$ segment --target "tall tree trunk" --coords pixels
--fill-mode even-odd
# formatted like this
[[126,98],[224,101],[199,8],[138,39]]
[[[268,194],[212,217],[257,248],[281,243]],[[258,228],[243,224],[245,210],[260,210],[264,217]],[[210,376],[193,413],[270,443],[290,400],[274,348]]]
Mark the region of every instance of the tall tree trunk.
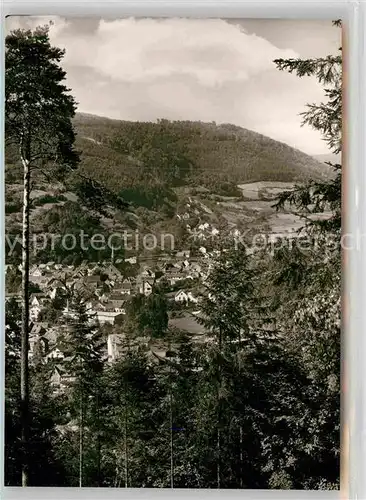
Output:
[[170,367],[170,371],[169,375],[170,381],[170,470],[171,488],[174,488],[174,466],[173,445],[173,397],[172,390],[171,369],[171,364]]
[[29,245],[29,215],[30,209],[29,205],[30,195],[30,169],[29,160],[25,159],[22,154],[22,161],[24,174],[23,197],[22,245],[22,319],[21,342],[21,407],[20,411],[21,427],[22,459],[22,486],[25,487],[29,484],[29,389],[29,371],[28,362],[29,340],[29,254],[30,250]]
[[240,487],[242,490],[243,486],[243,429],[241,423],[240,426],[239,430],[240,440],[240,444],[239,442],[240,448]]
[[99,404],[100,406],[99,393],[100,388],[99,386],[99,382],[98,382],[96,402],[97,404],[97,409],[96,407],[97,413],[97,483],[98,487],[100,487],[101,479],[101,448],[100,427],[100,411]]
[[221,437],[220,428],[218,425],[217,432],[217,488],[220,489],[221,485]]
[[79,431],[79,486],[81,489],[83,482],[83,456],[84,450],[83,452],[84,430],[84,403],[83,392],[81,393],[80,402],[80,410]]
[[221,407],[221,385],[222,381],[221,366],[222,342],[222,334],[220,326],[219,335],[219,347],[218,370],[218,416],[217,439],[217,488],[219,489],[221,486],[221,419],[222,421],[221,412],[222,414]]
[[124,380],[124,434],[124,443],[125,465],[125,487],[128,488],[129,465],[128,463],[129,459],[128,452],[128,445],[127,441],[128,431],[128,425],[127,404],[127,387],[126,380]]
[[[243,428],[241,423],[240,422],[239,431],[239,436],[240,458],[239,456],[240,464],[240,476],[239,485],[242,490],[243,486],[243,471],[244,473],[243,466]],[[241,333],[241,328],[239,328],[239,332],[238,337],[239,335],[238,341],[239,339],[238,346],[238,350],[241,351],[242,342]],[[240,370],[240,366],[239,364],[239,368]]]

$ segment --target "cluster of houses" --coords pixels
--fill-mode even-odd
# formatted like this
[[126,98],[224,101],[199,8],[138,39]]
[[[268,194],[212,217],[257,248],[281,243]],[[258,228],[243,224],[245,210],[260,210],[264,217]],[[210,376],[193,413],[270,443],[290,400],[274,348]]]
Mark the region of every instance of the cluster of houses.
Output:
[[[56,393],[64,391],[73,380],[66,367],[68,361],[72,361],[72,356],[63,350],[59,340],[63,333],[67,334],[67,321],[55,323],[47,319],[50,306],[54,307],[57,297],[64,297],[59,313],[62,318],[69,319],[75,317],[75,312],[67,297],[70,290],[79,292],[85,297],[89,322],[106,327],[105,360],[112,363],[120,357],[126,347],[126,340],[123,329],[127,306],[131,298],[139,294],[149,296],[159,284],[165,291],[167,300],[172,304],[172,309],[191,307],[192,333],[198,322],[193,319],[199,308],[199,295],[196,290],[208,277],[212,263],[212,259],[221,253],[217,250],[208,250],[205,245],[220,235],[220,231],[209,222],[201,222],[193,227],[192,216],[199,216],[203,211],[210,215],[210,209],[189,199],[182,214],[177,214],[177,218],[185,221],[187,229],[197,246],[196,258],[192,256],[190,249],[168,254],[162,253],[143,262],[136,256],[97,263],[83,262],[78,266],[51,262],[35,264],[30,268],[29,279],[33,289],[38,290],[30,295],[29,313],[30,319],[29,356],[31,360],[41,355],[43,361],[52,363],[52,373],[51,382]],[[141,346],[146,345],[152,351],[148,338],[139,337],[134,340],[135,345]],[[238,229],[227,224],[230,234],[234,239],[241,235]],[[18,293],[8,293],[5,300],[14,299],[20,303],[21,299]],[[195,332],[197,339],[203,339],[201,328]],[[163,351],[159,352],[155,350],[152,354],[156,357],[165,355]],[[12,266],[8,264],[5,271],[8,272]],[[246,249],[250,254],[253,249]],[[180,318],[174,320],[179,323]]]
[[[52,382],[56,391],[64,390],[71,379],[64,367],[67,357],[60,347],[58,341],[62,324],[52,325],[44,313],[58,296],[63,296],[65,299],[60,312],[62,318],[72,318],[75,313],[67,298],[67,291],[76,290],[86,297],[87,313],[91,321],[101,325],[111,325],[106,336],[106,359],[111,362],[115,361],[121,352],[121,343],[123,339],[123,325],[127,304],[131,297],[141,294],[149,297],[157,284],[164,284],[167,300],[181,306],[196,305],[199,301],[198,294],[194,291],[197,283],[207,278],[207,267],[203,259],[191,258],[189,250],[176,253],[173,258],[160,258],[147,262],[138,262],[138,258],[130,258],[128,262],[130,271],[127,276],[116,262],[91,263],[85,262],[78,266],[57,264],[51,261],[46,264],[34,264],[30,269],[30,282],[40,290],[30,294],[30,320],[29,355],[31,359],[38,351],[46,362],[52,361],[54,368]],[[14,299],[21,302],[19,294],[7,294],[7,300]],[[140,338],[139,343],[146,343],[146,339]]]

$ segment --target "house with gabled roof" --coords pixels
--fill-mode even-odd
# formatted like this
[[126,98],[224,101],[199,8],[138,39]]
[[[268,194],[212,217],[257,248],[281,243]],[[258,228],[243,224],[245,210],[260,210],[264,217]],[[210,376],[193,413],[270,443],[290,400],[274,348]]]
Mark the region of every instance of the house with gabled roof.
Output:
[[90,286],[96,288],[100,288],[98,287],[102,286],[103,282],[100,276],[101,275],[89,275],[85,277],[83,281],[87,286]]
[[47,284],[45,291],[50,298],[53,299],[56,297],[58,290],[65,290],[66,292],[66,287],[64,283],[58,278],[52,278]]
[[75,382],[76,378],[70,374],[62,364],[57,364],[55,366],[50,379],[52,387],[55,393],[63,393],[68,388]]
[[182,290],[181,290],[177,292],[175,291],[166,293],[166,297],[169,301],[174,302],[174,301],[178,303],[183,303],[187,302],[187,297],[184,291]]
[[138,293],[142,294],[146,296],[150,295],[152,293],[154,285],[154,279],[152,278],[140,278],[137,283],[137,287]]
[[49,301],[49,297],[44,293],[42,292],[38,292],[40,293],[32,293],[30,297],[29,317],[32,322],[34,322],[38,321],[39,316],[46,303]]
[[131,280],[127,279],[124,279],[121,284],[119,288],[119,289],[121,292],[122,293],[130,295],[132,292],[133,287],[132,286]]
[[110,302],[117,311],[117,309],[121,310],[125,308],[123,307],[126,302],[126,296],[125,294],[113,293],[111,294],[110,294],[108,298],[108,302]]
[[29,271],[29,275],[30,277],[37,276],[42,276],[43,273],[44,275],[44,270],[41,269],[38,264],[34,264],[30,267]]
[[112,287],[111,288],[111,293],[116,294],[131,295],[134,289],[132,281],[132,279],[127,278],[120,282],[119,282]]
[[105,310],[101,309],[101,310],[96,311],[96,318],[100,324],[109,324],[113,325],[118,324],[122,324],[124,320],[124,313],[119,312],[114,310]]
[[155,278],[155,273],[150,267],[146,266],[145,265],[140,273],[140,277],[143,278]]
[[102,271],[101,270],[98,264],[94,262],[90,262],[92,263],[87,263],[86,268],[89,275],[93,274],[97,274]]
[[109,280],[113,282],[115,282],[123,279],[123,275],[121,271],[115,266],[113,264],[109,264],[104,270],[103,272],[107,275]]
[[178,291],[175,294],[174,298],[175,302],[180,303],[188,303],[188,294],[182,289]]
[[177,303],[183,304],[187,304],[191,302],[196,303],[198,302],[198,299],[193,295],[191,291],[186,291],[183,289],[181,289],[175,292],[171,292],[166,295],[169,300],[173,300]]
[[45,359],[48,363],[48,361],[53,361],[57,360],[60,361],[64,360],[65,356],[65,354],[61,351],[59,347],[55,346],[46,354]]
[[180,271],[176,270],[172,270],[172,271],[167,272],[165,276],[166,279],[171,286],[174,286],[177,282],[182,281],[186,279],[186,275]]
[[89,275],[87,266],[82,266],[81,264],[72,274],[72,278],[77,279],[82,279]]
[[30,282],[34,284],[39,286],[40,289],[45,289],[52,278],[52,276],[50,275],[43,275],[39,277],[32,277],[32,279],[30,279]]
[[38,336],[42,335],[46,333],[49,327],[49,324],[46,322],[37,322],[33,324],[31,329],[30,332],[30,336]]
[[99,302],[97,306],[95,307],[95,311],[110,311],[117,312],[123,314],[125,314],[125,309],[123,306],[125,302],[125,300],[111,300],[111,297],[107,300]]

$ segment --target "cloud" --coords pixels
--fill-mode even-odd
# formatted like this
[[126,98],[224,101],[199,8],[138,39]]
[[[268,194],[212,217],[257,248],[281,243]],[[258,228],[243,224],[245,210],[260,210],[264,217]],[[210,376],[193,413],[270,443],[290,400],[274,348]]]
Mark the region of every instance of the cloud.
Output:
[[[282,37],[280,48],[265,38],[263,29],[260,36],[248,32],[239,24],[218,19],[138,19],[129,18],[112,21],[79,19],[53,19],[54,23],[50,30],[50,37],[53,44],[67,49],[63,64],[68,76],[68,83],[79,104],[79,110],[125,120],[155,120],[159,118],[228,122],[252,129],[314,154],[325,152],[325,147],[317,133],[306,127],[301,128],[301,120],[298,115],[304,108],[306,102],[319,101],[322,97],[322,90],[315,80],[301,78],[276,70],[273,59],[300,56],[291,47],[290,36],[287,49]],[[27,22],[30,28],[44,23],[50,18],[9,18],[18,23]]]
[[5,20],[5,32],[7,33],[14,30],[21,29],[29,29],[34,30],[37,26],[51,25],[51,32],[54,39],[59,34],[64,32],[69,23],[66,19],[61,18],[57,16],[40,16],[42,17],[34,16],[8,16]]
[[67,23],[55,24],[51,31],[52,42],[69,49],[65,58],[65,64],[93,69],[108,78],[123,82],[151,82],[177,76],[187,76],[196,80],[199,85],[210,87],[219,86],[232,81],[245,81],[255,75],[271,68],[273,59],[279,57],[297,57],[292,49],[284,50],[279,49],[263,38],[255,35],[248,35],[240,26],[230,24],[220,19],[180,19],[124,19],[113,21],[101,20],[96,31],[87,35],[69,34]]

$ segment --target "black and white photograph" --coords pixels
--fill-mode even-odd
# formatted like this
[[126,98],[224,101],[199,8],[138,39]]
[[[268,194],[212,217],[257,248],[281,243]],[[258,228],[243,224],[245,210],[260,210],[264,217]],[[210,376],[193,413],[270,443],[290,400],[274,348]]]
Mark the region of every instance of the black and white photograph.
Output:
[[288,490],[339,490],[340,484],[341,255],[342,99],[342,20],[335,19],[107,18],[8,16],[5,23],[5,429],[5,486],[27,487]]

